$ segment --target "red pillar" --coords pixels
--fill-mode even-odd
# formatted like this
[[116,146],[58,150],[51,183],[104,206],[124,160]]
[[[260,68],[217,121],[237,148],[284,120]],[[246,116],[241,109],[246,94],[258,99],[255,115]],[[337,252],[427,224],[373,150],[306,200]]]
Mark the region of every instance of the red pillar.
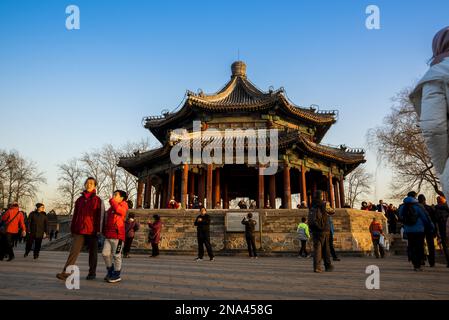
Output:
[[291,197],[290,178],[290,168],[287,163],[285,163],[284,168],[284,208],[289,209],[291,209]]
[[275,174],[271,174],[269,178],[269,196],[270,206],[272,209],[276,209],[276,189]]
[[204,169],[201,169],[199,174],[198,177],[198,194],[199,200],[201,203],[201,205],[204,205],[205,193],[205,180],[206,176],[205,171]]
[[182,184],[181,191],[182,189],[181,196],[181,205],[183,209],[186,209],[187,208],[188,188],[188,180],[189,168],[188,164],[184,164],[183,166],[182,177]]
[[331,171],[329,171],[328,176],[328,186],[329,200],[331,207],[335,208],[334,194],[333,189],[333,185],[332,180],[333,180]]
[[151,178],[152,177],[148,176],[146,181],[145,188],[145,194],[144,207],[147,208],[151,208],[152,192],[152,187]]
[[206,183],[207,197],[206,196],[207,208],[209,209],[213,208],[212,203],[212,164],[208,164],[207,167],[207,179]]
[[141,209],[142,208],[143,196],[144,183],[143,182],[139,180],[138,182],[137,195],[137,202],[136,207],[137,209]]
[[228,190],[228,185],[227,180],[226,178],[224,182],[223,199],[223,209],[229,209],[229,205]]
[[305,201],[307,207],[308,205],[307,193],[306,184],[306,170],[304,165],[301,165],[301,182],[300,180],[301,186],[301,201]]
[[188,176],[189,182],[189,207],[191,203],[193,205],[195,190],[195,175],[193,172],[189,172],[189,178]]
[[337,208],[340,208],[341,206],[340,202],[341,203],[339,195],[339,193],[338,180],[335,180],[335,183],[333,183],[334,192],[335,196],[335,205],[336,203],[335,207]]
[[216,208],[216,204],[219,203],[221,203],[220,186],[220,168],[217,167],[215,170],[215,186],[214,199],[213,208]]
[[259,167],[258,174],[258,200],[257,204],[259,209],[263,209],[264,207],[264,197],[265,193],[264,188],[264,180],[265,176],[263,174],[264,167]]
[[345,203],[345,199],[344,186],[344,179],[343,175],[341,175],[339,181],[340,195],[340,199],[341,207],[344,207]]

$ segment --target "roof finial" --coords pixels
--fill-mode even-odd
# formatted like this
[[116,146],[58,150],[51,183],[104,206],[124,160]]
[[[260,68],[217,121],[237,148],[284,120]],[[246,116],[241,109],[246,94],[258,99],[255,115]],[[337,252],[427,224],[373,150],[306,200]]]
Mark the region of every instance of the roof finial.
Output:
[[232,75],[234,77],[238,76],[241,77],[246,78],[246,64],[242,61],[236,61],[231,65]]

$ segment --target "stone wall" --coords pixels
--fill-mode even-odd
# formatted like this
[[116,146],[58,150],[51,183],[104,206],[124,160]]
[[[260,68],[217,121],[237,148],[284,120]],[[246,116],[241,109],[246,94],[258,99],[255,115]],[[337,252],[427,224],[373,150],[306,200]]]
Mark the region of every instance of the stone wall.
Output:
[[[255,210],[207,210],[211,218],[211,241],[214,251],[223,254],[232,254],[245,253],[246,245],[243,232],[226,232],[225,223],[226,212],[259,212],[261,229],[256,235],[256,245],[263,254],[297,253],[299,249],[299,242],[297,238],[296,227],[302,217],[307,217],[308,210],[271,210],[267,209]],[[199,212],[198,210],[162,210],[129,210],[136,214],[136,218],[141,224],[141,229],[137,232],[133,245],[133,252],[140,252],[151,249],[148,240],[148,228],[147,223],[154,213],[159,213],[164,224],[160,246],[161,251],[177,253],[192,253],[197,251],[196,228],[193,223]],[[337,209],[333,219],[335,229],[334,246],[338,252],[365,254],[371,251],[372,245],[368,228],[374,216],[386,226],[386,220],[381,213],[363,211],[352,209]]]

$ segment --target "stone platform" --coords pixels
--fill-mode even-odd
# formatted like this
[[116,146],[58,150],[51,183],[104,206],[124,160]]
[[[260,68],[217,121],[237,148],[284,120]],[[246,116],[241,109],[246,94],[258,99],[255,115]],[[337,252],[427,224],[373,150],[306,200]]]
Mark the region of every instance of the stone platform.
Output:
[[[20,248],[16,253],[16,259],[10,262],[0,262],[0,299],[39,299],[43,300],[64,299],[149,299],[263,299],[287,300],[296,299],[406,299],[449,299],[449,269],[438,263],[435,268],[426,267],[424,272],[414,272],[405,257],[395,256],[384,259],[347,257],[343,257],[341,261],[335,263],[335,272],[317,274],[312,272],[312,260],[293,257],[263,257],[255,260],[244,257],[217,256],[216,261],[194,262],[194,256],[164,255],[154,259],[144,255],[134,255],[129,259],[124,260],[122,282],[115,284],[106,283],[102,280],[105,269],[101,255],[98,261],[98,278],[92,282],[84,279],[87,273],[87,253],[81,253],[78,262],[81,272],[80,290],[67,290],[63,282],[55,277],[65,263],[68,252],[42,251],[40,259],[23,258],[23,252]],[[375,264],[380,268],[380,290],[366,290],[365,281],[368,276],[365,272],[367,266]]]

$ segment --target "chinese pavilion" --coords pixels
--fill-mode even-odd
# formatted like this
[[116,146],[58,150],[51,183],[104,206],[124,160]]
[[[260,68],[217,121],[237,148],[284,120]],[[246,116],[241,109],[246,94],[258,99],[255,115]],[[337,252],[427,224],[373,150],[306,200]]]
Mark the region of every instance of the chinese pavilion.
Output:
[[[312,192],[318,189],[324,191],[325,197],[333,207],[339,208],[344,206],[344,177],[361,163],[365,162],[363,149],[350,149],[344,146],[334,147],[320,143],[327,131],[337,120],[338,111],[320,111],[313,107],[307,108],[295,106],[287,97],[282,88],[265,92],[259,89],[247,79],[245,63],[241,61],[233,62],[231,79],[221,90],[214,94],[196,93],[188,91],[181,108],[175,112],[144,118],[144,126],[162,143],[161,147],[126,158],[121,158],[119,165],[138,178],[137,208],[166,208],[170,199],[175,198],[184,208],[188,208],[195,196],[209,208],[218,208],[229,209],[230,200],[240,197],[248,197],[256,200],[258,208],[274,208],[277,198],[281,198],[282,208],[292,209],[292,194],[299,194],[301,200],[310,203]],[[174,129],[183,128],[192,133],[194,121],[200,121],[201,130],[212,128],[222,131],[229,129],[278,129],[278,171],[271,175],[259,175],[259,163],[251,164],[246,162],[242,164],[212,164],[184,162],[176,165],[171,162],[170,151],[175,143],[169,138]]]

